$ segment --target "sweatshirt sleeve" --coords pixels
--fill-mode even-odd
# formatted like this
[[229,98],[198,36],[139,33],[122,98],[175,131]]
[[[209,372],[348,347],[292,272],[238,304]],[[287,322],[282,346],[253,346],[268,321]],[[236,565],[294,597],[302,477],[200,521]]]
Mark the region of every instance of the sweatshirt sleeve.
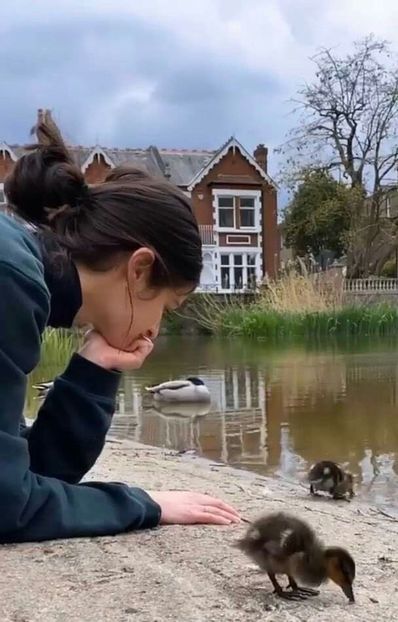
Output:
[[74,354],[65,372],[55,380],[54,386],[49,392],[32,426],[24,430],[22,434],[28,441],[31,465],[31,470],[38,474],[54,477],[70,483],[78,483],[95,463],[104,446],[106,435],[109,429],[114,411],[116,394],[120,378],[120,373],[106,370],[83,358],[77,354]]
[[[143,490],[118,483],[91,482],[80,484],[71,484],[56,478],[34,473],[31,469],[28,441],[19,435],[19,427],[24,405],[26,386],[26,377],[38,362],[40,351],[41,334],[45,327],[48,305],[48,295],[41,283],[29,277],[15,266],[2,262],[0,266],[0,435],[0,506],[6,510],[0,514],[0,542],[36,541],[59,538],[108,535],[157,525],[160,519],[160,507]],[[68,370],[64,382],[68,384]]]

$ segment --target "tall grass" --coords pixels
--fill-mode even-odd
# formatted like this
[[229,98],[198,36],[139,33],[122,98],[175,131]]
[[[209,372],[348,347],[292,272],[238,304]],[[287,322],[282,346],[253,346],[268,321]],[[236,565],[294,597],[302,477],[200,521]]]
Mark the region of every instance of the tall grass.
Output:
[[323,275],[313,275],[290,273],[277,281],[268,283],[252,303],[244,306],[241,301],[223,300],[213,296],[204,297],[197,310],[196,319],[214,334],[255,337],[269,340],[337,336],[367,336],[398,335],[398,308],[388,305],[370,306],[344,306],[340,277],[327,278]]
[[386,335],[393,336],[398,335],[398,309],[388,306],[368,307],[349,307],[331,310],[308,312],[283,312],[265,308],[257,305],[253,305],[243,310],[226,309],[217,323],[219,334],[273,339],[305,337],[346,336],[379,336]]
[[46,361],[47,361],[53,366],[65,365],[65,362],[68,360],[79,345],[81,338],[77,332],[72,330],[47,329],[44,334],[42,343],[41,358]]
[[35,398],[37,394],[33,388],[34,384],[45,381],[51,381],[64,370],[73,353],[78,349],[81,338],[77,332],[64,330],[47,329],[43,335],[40,364],[33,370],[28,379],[25,412],[27,416],[34,416],[40,404]]
[[301,274],[292,271],[288,273],[282,278],[276,281],[268,281],[259,298],[258,303],[267,309],[279,312],[288,313],[307,313],[328,311],[342,307],[342,283],[340,275],[326,277],[323,273],[310,275],[305,273]]

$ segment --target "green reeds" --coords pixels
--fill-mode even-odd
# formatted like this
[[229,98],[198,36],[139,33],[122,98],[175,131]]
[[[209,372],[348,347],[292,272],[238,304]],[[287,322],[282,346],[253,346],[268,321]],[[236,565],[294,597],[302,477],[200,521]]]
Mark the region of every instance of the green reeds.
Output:
[[344,307],[322,311],[286,312],[277,311],[254,304],[246,309],[225,309],[217,320],[218,333],[225,335],[254,337],[273,340],[284,338],[339,336],[398,336],[398,308],[384,305],[368,307]]

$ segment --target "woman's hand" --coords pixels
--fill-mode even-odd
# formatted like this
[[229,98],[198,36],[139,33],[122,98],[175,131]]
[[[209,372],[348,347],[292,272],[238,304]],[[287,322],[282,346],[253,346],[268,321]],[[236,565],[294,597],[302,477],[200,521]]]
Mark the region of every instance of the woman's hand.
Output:
[[149,338],[143,337],[136,340],[132,345],[130,351],[125,351],[114,348],[108,344],[106,340],[101,335],[92,329],[86,334],[83,346],[79,352],[80,355],[90,361],[108,370],[116,369],[122,371],[132,370],[140,368],[153,349],[153,343]]
[[240,522],[239,514],[230,506],[218,499],[212,497],[205,494],[193,492],[179,492],[167,491],[163,492],[147,491],[149,495],[161,508],[161,515],[160,524],[211,524],[226,525]]

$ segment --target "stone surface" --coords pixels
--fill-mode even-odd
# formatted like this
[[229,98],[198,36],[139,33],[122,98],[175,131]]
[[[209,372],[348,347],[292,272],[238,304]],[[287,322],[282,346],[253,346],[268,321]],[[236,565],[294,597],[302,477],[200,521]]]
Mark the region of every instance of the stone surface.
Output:
[[208,622],[244,622],[259,621],[286,622],[367,621],[396,620],[398,616],[398,522],[380,514],[357,499],[350,503],[311,499],[304,487],[289,482],[270,480],[251,474],[212,464],[191,456],[177,456],[172,453],[123,441],[110,440],[89,479],[104,479],[129,482],[150,489],[193,489],[219,496],[240,509],[244,516],[250,519],[262,512],[278,509],[293,512],[309,521],[327,543],[347,546],[357,561],[355,589],[357,603],[351,606],[337,587],[330,584],[323,586],[320,597],[301,603],[288,603],[277,600],[271,593],[269,582],[231,543],[247,528],[244,524],[232,527],[182,526],[161,527],[155,530],[99,539],[82,539],[1,547],[0,622],[102,622],[161,622],[165,621]]

